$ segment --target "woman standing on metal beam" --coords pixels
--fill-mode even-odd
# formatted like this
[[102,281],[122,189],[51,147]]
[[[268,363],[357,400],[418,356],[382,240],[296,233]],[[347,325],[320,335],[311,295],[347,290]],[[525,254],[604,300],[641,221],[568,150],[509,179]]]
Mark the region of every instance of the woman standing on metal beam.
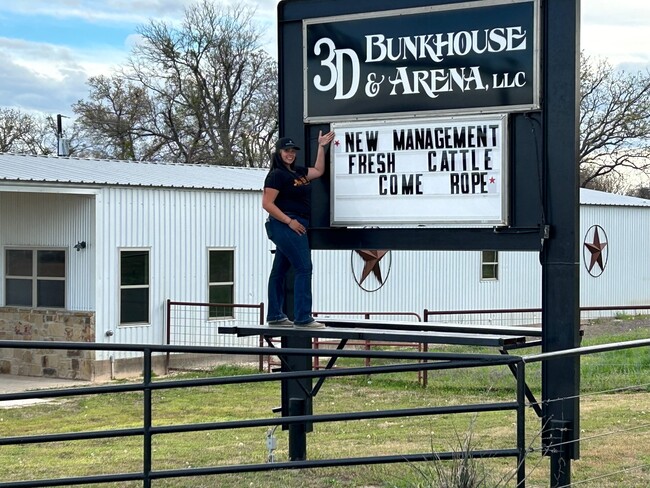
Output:
[[[282,137],[275,143],[276,150],[272,156],[271,167],[264,184],[262,207],[269,215],[265,225],[268,237],[277,246],[268,284],[268,301],[267,322],[269,326],[320,328],[325,326],[313,319],[312,312],[312,269],[311,252],[307,236],[310,214],[310,181],[322,176],[325,170],[325,149],[332,141],[335,135],[333,131],[323,135],[319,130],[317,155],[313,167],[303,167],[295,165],[298,147],[290,137]],[[294,321],[289,320],[284,311],[285,283],[287,272],[293,266],[295,275],[294,288]]]

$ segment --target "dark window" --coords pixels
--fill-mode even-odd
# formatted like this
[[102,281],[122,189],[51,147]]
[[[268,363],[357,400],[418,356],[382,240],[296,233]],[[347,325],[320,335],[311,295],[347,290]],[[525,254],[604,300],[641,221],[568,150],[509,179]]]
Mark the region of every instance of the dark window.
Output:
[[33,250],[19,249],[21,250],[6,250],[6,274],[14,276],[32,276],[33,272]]
[[62,251],[38,250],[37,253],[37,276],[42,277],[65,277],[65,253]]
[[33,280],[29,279],[12,279],[6,278],[6,291],[5,304],[9,306],[21,306],[32,307],[33,301]]
[[145,323],[149,323],[150,298],[149,295],[149,250],[130,250],[120,252],[120,324]]
[[498,280],[498,251],[482,251],[481,262],[481,280]]
[[[232,304],[234,301],[234,250],[209,250],[209,303],[214,304]],[[211,306],[209,312],[209,318],[230,318],[234,316],[232,307],[222,306]]]
[[55,280],[42,280],[38,279],[36,284],[37,307],[58,308],[64,307],[65,285],[65,281]]
[[5,256],[5,305],[10,306],[40,307],[47,308],[65,308],[66,272],[66,254],[64,250],[41,249],[7,249]]

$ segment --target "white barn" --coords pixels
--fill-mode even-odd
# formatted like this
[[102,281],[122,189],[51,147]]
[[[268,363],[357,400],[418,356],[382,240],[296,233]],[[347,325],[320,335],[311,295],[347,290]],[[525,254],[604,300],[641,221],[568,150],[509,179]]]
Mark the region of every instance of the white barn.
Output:
[[[69,340],[105,343],[166,344],[169,338],[172,343],[226,345],[256,344],[217,333],[219,325],[244,320],[259,321],[259,311],[230,313],[203,307],[192,316],[193,325],[185,329],[183,338],[168,337],[167,302],[259,304],[266,302],[266,281],[272,258],[272,246],[264,234],[261,190],[267,170],[259,169],[150,163],[0,154],[0,243],[3,255],[0,265],[0,339],[33,340]],[[359,285],[363,260],[353,251],[319,251],[314,251],[314,310],[322,312],[412,312],[421,315],[424,310],[459,310],[537,308],[541,302],[541,271],[536,253],[493,252],[391,251],[365,280]],[[581,306],[641,306],[650,304],[650,264],[647,259],[650,233],[650,201],[581,190],[581,234],[597,253],[584,252],[581,270]],[[19,355],[0,349],[0,373],[92,379],[107,374],[110,360],[127,360],[127,353],[60,354],[54,351],[33,351]],[[594,224],[600,226],[595,248]]]

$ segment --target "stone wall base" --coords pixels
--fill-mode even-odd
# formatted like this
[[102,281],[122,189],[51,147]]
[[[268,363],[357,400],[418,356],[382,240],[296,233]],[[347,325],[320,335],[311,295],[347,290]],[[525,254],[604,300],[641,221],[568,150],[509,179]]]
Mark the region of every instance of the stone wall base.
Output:
[[[0,307],[0,340],[37,341],[74,342],[95,342],[95,312],[21,308],[19,307]],[[67,379],[93,380],[94,376],[95,351],[43,349],[0,349],[0,373],[29,376],[38,376]]]
[[[142,357],[114,360],[96,360],[95,351],[43,349],[6,349],[0,349],[0,374],[5,374],[96,381],[141,377],[143,372],[143,362]],[[16,307],[0,307],[0,340],[71,342],[95,343],[95,312],[76,312],[61,310],[27,309]],[[207,370],[221,364],[244,364],[258,367],[258,356],[245,356],[190,354],[170,354],[168,363],[167,354],[157,354],[152,357],[152,372],[158,376],[164,375],[170,370]]]

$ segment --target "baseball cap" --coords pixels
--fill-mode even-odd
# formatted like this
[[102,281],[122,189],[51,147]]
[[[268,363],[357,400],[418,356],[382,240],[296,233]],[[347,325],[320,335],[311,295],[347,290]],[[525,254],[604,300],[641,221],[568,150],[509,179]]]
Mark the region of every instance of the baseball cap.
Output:
[[288,137],[285,137],[281,138],[277,141],[275,146],[277,150],[283,149],[287,149],[292,148],[296,150],[300,150],[300,146],[299,148],[292,139]]

